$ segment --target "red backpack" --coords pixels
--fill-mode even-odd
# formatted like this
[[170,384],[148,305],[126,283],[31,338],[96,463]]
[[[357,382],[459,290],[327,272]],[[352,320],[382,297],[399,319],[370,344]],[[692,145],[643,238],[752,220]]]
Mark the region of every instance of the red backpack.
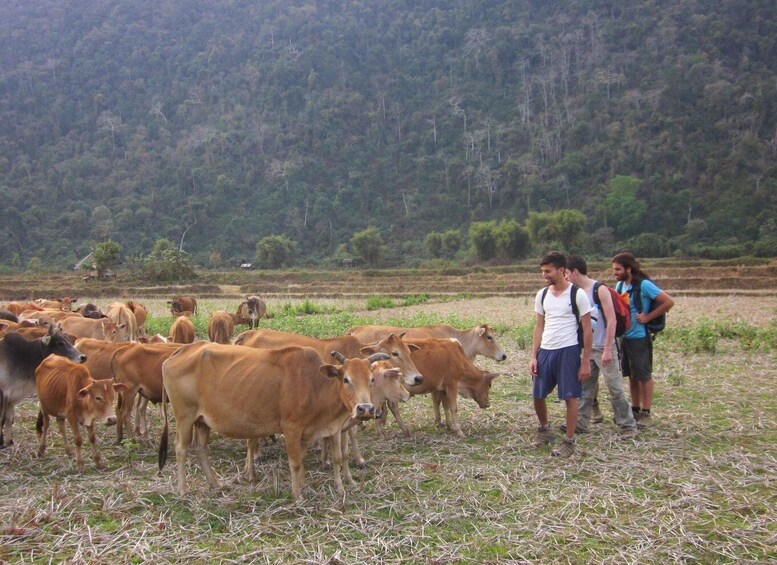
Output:
[[[628,330],[631,324],[631,310],[627,298],[608,286],[598,281],[594,285],[594,303],[602,310],[601,302],[598,293],[599,286],[604,286],[609,292],[611,296],[616,318],[616,326],[615,337],[621,337]],[[606,317],[602,311],[602,316],[606,325]]]

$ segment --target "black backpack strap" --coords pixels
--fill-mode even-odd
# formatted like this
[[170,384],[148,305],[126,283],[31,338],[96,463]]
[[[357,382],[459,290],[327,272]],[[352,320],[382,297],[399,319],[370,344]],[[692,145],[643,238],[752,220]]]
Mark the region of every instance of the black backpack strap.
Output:
[[635,302],[635,306],[639,314],[643,313],[643,306],[641,298],[641,286],[644,279],[637,281],[633,281],[632,284],[631,294],[632,298]]
[[571,301],[571,305],[572,311],[578,323],[580,322],[580,318],[578,306],[576,302],[576,297],[578,289],[580,288],[573,284],[572,283],[570,293]]
[[547,295],[549,288],[547,285],[543,290],[541,298],[541,304],[543,308],[543,312],[545,310],[544,305],[544,301]]

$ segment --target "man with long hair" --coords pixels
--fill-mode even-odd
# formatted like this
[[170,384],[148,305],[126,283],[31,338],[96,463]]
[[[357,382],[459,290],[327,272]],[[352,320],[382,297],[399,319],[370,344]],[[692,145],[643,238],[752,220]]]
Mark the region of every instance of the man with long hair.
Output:
[[[613,276],[619,281],[615,291],[628,295],[631,311],[631,326],[623,336],[621,364],[623,375],[629,377],[632,409],[638,426],[644,428],[652,426],[651,411],[654,387],[654,382],[652,377],[653,339],[646,326],[652,320],[667,312],[674,304],[674,299],[654,284],[642,269],[639,262],[631,252],[622,252],[612,258]],[[656,307],[650,312],[651,302],[656,302]],[[641,304],[637,304],[637,293]]]
[[533,383],[533,402],[539,425],[535,439],[531,444],[535,447],[552,443],[555,437],[549,424],[546,397],[558,386],[558,398],[566,403],[566,427],[564,441],[552,450],[551,456],[570,457],[575,451],[574,436],[578,414],[578,400],[582,394],[581,382],[589,378],[592,341],[591,318],[591,305],[585,293],[565,279],[566,257],[558,252],[550,252],[541,259],[541,272],[547,286],[538,292],[535,299],[536,324],[533,336],[530,367]]

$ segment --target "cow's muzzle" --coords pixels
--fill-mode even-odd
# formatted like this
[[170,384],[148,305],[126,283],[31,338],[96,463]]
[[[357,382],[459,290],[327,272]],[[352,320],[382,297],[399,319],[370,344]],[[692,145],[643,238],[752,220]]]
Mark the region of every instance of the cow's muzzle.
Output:
[[356,418],[360,420],[366,420],[374,418],[375,414],[375,408],[373,404],[365,403],[356,405]]

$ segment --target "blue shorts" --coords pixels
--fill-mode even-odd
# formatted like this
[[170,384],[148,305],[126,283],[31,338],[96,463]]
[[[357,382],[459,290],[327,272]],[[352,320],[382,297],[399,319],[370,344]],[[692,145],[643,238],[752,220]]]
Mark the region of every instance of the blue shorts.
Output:
[[533,394],[533,399],[545,399],[558,385],[558,397],[562,400],[567,400],[571,398],[580,398],[582,394],[582,385],[578,378],[578,372],[581,364],[580,349],[577,344],[569,347],[553,350],[539,349],[537,358],[538,374],[534,377]]

